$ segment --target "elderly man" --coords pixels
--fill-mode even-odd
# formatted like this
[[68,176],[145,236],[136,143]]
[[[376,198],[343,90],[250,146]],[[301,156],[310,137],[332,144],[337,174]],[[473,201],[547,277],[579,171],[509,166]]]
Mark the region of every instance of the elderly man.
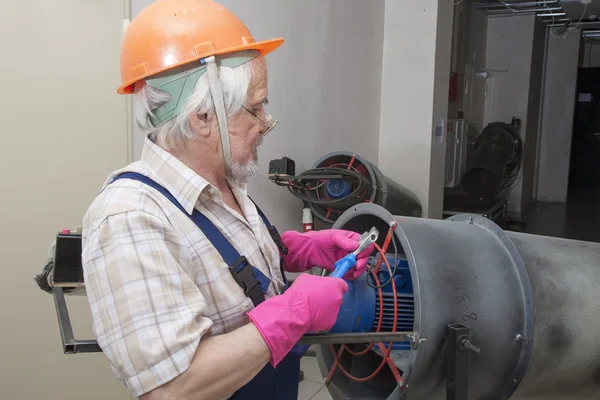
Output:
[[[111,174],[84,218],[82,254],[86,286],[98,341],[115,374],[140,399],[296,399],[298,387],[299,361],[303,349],[295,345],[304,333],[325,331],[334,326],[347,285],[344,280],[303,274],[289,288],[283,271],[302,272],[315,265],[332,270],[334,262],[358,247],[357,233],[332,230],[305,233],[285,232],[281,237],[247,195],[246,183],[257,171],[257,147],[276,122],[263,110],[267,100],[267,71],[264,56],[282,44],[282,38],[257,43],[242,22],[213,0],[158,0],[141,12],[131,23],[124,38],[121,57],[122,84],[117,93],[134,95],[136,121],[147,134],[141,160]],[[347,278],[355,278],[364,272],[372,248],[362,253]]]

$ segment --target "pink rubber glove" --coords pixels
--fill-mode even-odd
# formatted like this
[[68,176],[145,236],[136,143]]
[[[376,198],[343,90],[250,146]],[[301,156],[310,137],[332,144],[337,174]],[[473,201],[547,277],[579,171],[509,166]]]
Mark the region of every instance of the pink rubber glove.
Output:
[[[354,232],[342,230],[329,229],[320,231],[311,231],[304,233],[293,231],[284,232],[281,237],[284,243],[290,251],[284,260],[284,269],[289,272],[303,272],[308,270],[313,267],[319,267],[333,272],[335,262],[339,260],[357,249],[359,245],[360,234]],[[364,273],[367,267],[368,259],[374,248],[373,244],[358,255],[356,266],[345,275],[344,279],[355,279]]]
[[271,362],[274,367],[287,355],[305,333],[327,331],[335,325],[342,302],[344,293],[349,289],[347,283],[342,279],[303,274],[297,278],[284,294],[270,298],[259,305],[248,313],[249,319],[254,323],[270,349],[272,357]]

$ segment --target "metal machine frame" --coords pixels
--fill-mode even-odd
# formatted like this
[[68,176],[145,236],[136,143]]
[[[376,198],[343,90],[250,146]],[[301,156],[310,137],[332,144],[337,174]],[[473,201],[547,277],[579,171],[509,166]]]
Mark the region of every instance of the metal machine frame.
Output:
[[[447,325],[446,335],[447,341],[446,355],[447,359],[447,400],[468,400],[468,360],[469,350],[479,353],[481,351],[469,342],[469,328],[462,324]],[[400,342],[409,341],[415,343],[417,337],[414,332],[382,332],[378,333],[321,334],[313,334],[305,335],[298,344],[310,345],[319,344],[354,344],[388,342]],[[93,353],[103,352],[96,340],[87,339],[85,340],[75,339],[63,289],[63,287],[53,287],[53,294],[64,354]]]

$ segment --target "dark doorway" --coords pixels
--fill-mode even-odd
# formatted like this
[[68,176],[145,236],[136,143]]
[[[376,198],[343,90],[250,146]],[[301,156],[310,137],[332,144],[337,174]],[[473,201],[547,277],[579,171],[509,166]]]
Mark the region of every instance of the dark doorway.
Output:
[[571,154],[569,180],[569,196],[576,195],[589,191],[597,191],[600,187],[600,68],[579,68],[577,95],[575,110]]

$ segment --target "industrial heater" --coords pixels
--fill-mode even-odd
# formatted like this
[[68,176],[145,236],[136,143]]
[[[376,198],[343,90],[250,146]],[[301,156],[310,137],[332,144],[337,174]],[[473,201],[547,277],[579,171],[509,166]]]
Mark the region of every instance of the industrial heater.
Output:
[[597,310],[600,298],[600,244],[503,231],[489,219],[473,214],[456,215],[446,221],[396,216],[373,204],[361,204],[350,209],[339,217],[333,228],[363,232],[375,227],[381,232],[393,232],[392,237],[381,234],[367,274],[351,283],[334,330],[367,333],[405,332],[407,340],[388,343],[383,340],[375,344],[321,345],[317,354],[320,367],[333,399],[421,399],[426,400],[459,399],[529,399],[533,400],[568,399],[590,400],[600,398],[600,317]]
[[316,218],[328,224],[333,224],[341,214],[349,208],[357,204],[368,203],[376,204],[383,207],[395,215],[402,215],[420,217],[422,210],[419,200],[413,193],[384,175],[375,164],[352,152],[338,151],[327,154],[316,161],[310,169],[295,176],[295,162],[287,157],[271,161],[269,167],[269,179],[280,186],[285,186],[296,197],[302,200]]
[[[381,206],[363,202],[352,207],[338,217],[333,227],[362,233],[377,228],[379,236],[366,273],[349,284],[336,324],[330,331],[304,335],[300,343],[320,345],[317,354],[319,366],[333,399],[373,400],[378,399],[461,400],[478,399],[587,400],[600,399],[600,318],[597,307],[600,301],[600,244],[503,231],[489,219],[473,214],[456,215],[446,221],[393,215]],[[80,258],[70,254],[78,251],[79,233],[58,235],[52,288],[44,288],[54,294],[64,353],[101,352],[94,340],[74,339],[64,296],[68,280],[80,281]]]

